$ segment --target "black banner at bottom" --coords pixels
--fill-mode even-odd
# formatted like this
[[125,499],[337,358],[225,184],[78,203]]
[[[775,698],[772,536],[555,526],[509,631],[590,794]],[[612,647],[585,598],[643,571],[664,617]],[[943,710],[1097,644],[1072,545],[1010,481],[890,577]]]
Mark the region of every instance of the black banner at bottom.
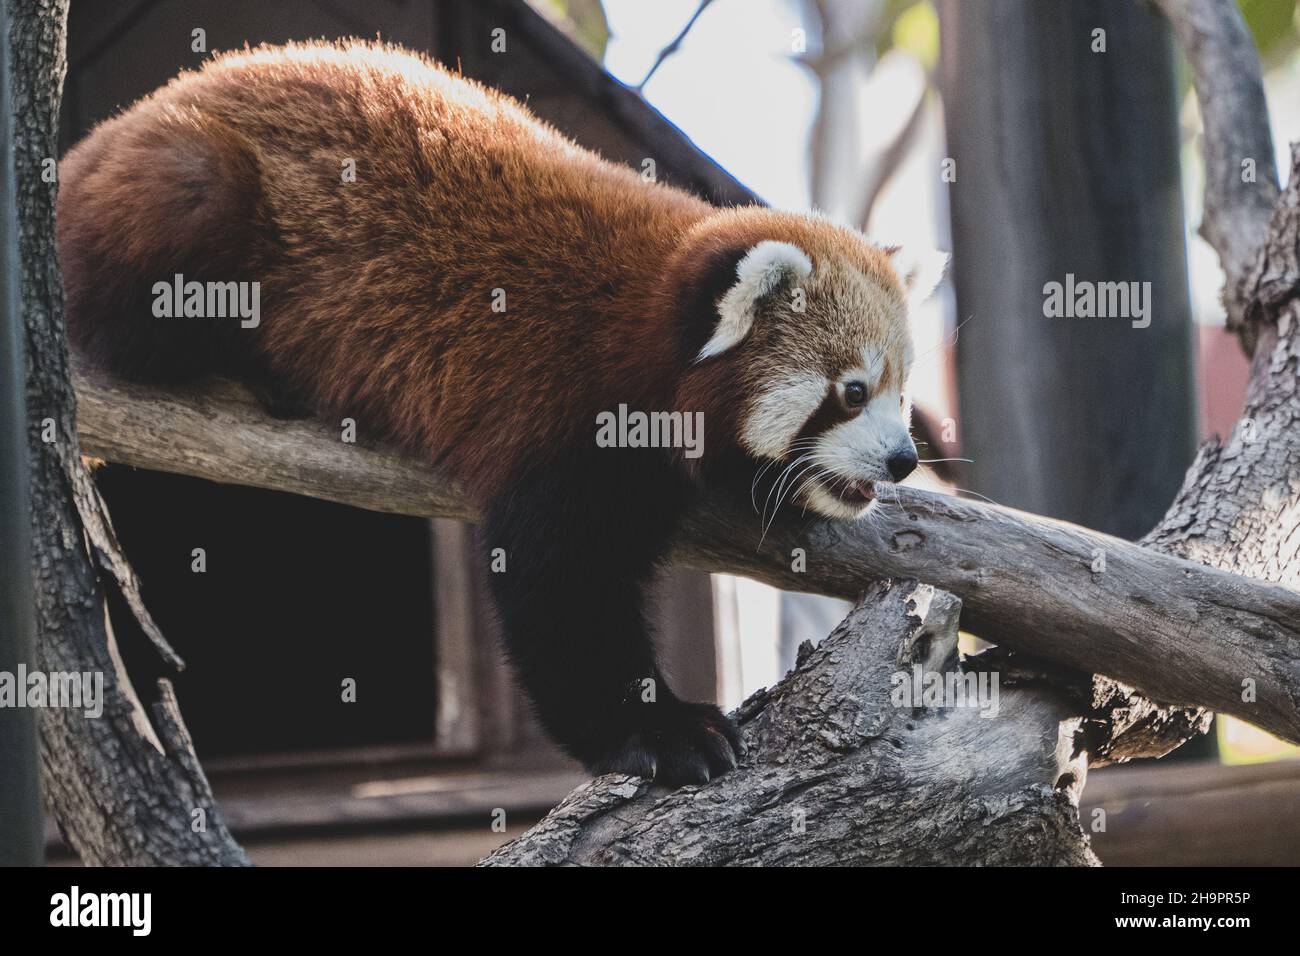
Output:
[[[298,942],[383,939],[400,932],[440,930],[496,942],[549,925],[617,937],[643,934],[662,940],[668,924],[691,935],[770,933],[773,917],[786,916],[788,931],[819,937],[822,930],[849,930],[869,945],[874,927],[931,926],[937,933],[1065,930],[1076,940],[1109,933],[1196,932],[1226,939],[1238,932],[1289,927],[1295,914],[1296,869],[900,870],[730,870],[511,872],[482,869],[381,869],[113,870],[53,867],[8,871],[0,909],[8,939],[21,939],[29,933],[212,942],[287,940]],[[720,922],[711,933],[700,923],[711,915]]]

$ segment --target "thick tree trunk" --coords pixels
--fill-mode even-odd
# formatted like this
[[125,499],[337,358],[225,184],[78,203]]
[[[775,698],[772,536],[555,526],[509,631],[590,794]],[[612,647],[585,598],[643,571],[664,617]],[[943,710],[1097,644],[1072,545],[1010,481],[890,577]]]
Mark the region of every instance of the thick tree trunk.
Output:
[[44,707],[40,713],[42,770],[46,801],[66,839],[86,864],[235,864],[248,862],[221,822],[167,685],[163,685],[152,725],[118,660],[107,626],[98,569],[112,573],[162,649],[166,647],[139,603],[138,585],[117,546],[104,506],[81,460],[63,314],[63,296],[54,239],[55,182],[43,175],[57,154],[58,115],[63,78],[67,0],[7,0],[11,18],[10,57],[23,302],[27,336],[27,401],[32,471],[32,524],[35,577],[38,666],[46,672],[103,674],[105,701],[102,717],[91,719],[78,710]]
[[[956,162],[956,182],[948,187],[953,220],[953,275],[963,327],[956,343],[962,445],[975,459],[965,470],[971,490],[1008,505],[1132,539],[1148,530],[1177,490],[1195,451],[1190,307],[1188,301],[1172,34],[1160,12],[1136,0],[1092,0],[1086,3],[1026,3],[1021,0],[945,0],[940,5],[943,91],[949,154]],[[1146,292],[1148,327],[1134,327],[1134,317],[1046,317],[1044,285],[1065,282],[1068,274],[1084,282],[1137,282]]]
[[[8,11],[0,7],[0,159],[0,442],[0,674],[12,675],[34,664],[34,603],[31,582],[30,490],[25,403],[24,333],[18,273],[18,241],[15,184],[11,162],[12,112],[9,106],[10,78],[8,44]],[[43,826],[40,805],[38,743],[35,712],[27,708],[0,707],[0,854],[0,866],[37,865],[43,860]]]

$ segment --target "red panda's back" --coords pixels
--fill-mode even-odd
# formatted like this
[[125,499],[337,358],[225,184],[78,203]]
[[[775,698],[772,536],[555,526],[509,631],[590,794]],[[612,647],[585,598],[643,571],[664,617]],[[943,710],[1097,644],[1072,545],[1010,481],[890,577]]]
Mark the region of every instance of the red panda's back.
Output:
[[[685,229],[711,208],[683,193],[650,183],[577,147],[509,99],[400,50],[360,44],[267,48],[219,57],[199,72],[185,75],[95,131],[68,156],[61,173],[60,248],[68,275],[69,309],[79,341],[128,370],[140,361],[171,367],[135,371],[188,374],[197,341],[207,356],[237,366],[251,345],[260,372],[289,381],[325,412],[347,414],[469,473],[518,458],[520,442],[562,444],[539,431],[588,426],[588,406],[657,398],[671,372],[655,317],[642,314],[661,265]],[[258,281],[264,319],[256,329],[152,318],[145,290],[176,273],[195,279]],[[634,355],[641,377],[630,383],[625,372]]]

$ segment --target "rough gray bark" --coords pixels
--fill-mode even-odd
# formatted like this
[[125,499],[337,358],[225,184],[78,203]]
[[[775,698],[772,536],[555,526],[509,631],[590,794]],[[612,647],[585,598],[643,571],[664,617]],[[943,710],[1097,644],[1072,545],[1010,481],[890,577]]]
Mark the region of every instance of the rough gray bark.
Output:
[[[1226,440],[1214,439],[1203,445],[1165,519],[1144,539],[1143,544],[1214,567],[1294,587],[1300,584],[1300,430],[1300,335],[1300,303],[1296,299],[1300,270],[1296,251],[1300,243],[1300,149],[1293,149],[1291,180],[1278,203],[1263,246],[1243,283],[1250,291],[1250,337],[1255,349],[1243,416]],[[1229,272],[1228,287],[1235,283]]]
[[[16,196],[12,163],[0,163],[0,673],[15,674],[21,666],[31,667],[35,658],[34,598],[31,584],[30,479],[27,446],[23,312],[21,307]],[[0,866],[38,866],[44,857],[44,830],[39,782],[39,750],[36,713],[26,707],[0,709],[0,834]],[[0,9],[0,157],[11,155],[12,121],[8,43],[9,21],[7,8]]]
[[1191,65],[1202,117],[1206,178],[1205,210],[1200,232],[1217,251],[1226,276],[1223,297],[1229,328],[1235,329],[1253,362],[1242,417],[1226,440],[1215,437],[1202,446],[1167,514],[1140,542],[1147,547],[1257,579],[1296,587],[1300,582],[1300,416],[1300,338],[1297,334],[1300,312],[1295,295],[1300,279],[1300,154],[1293,146],[1291,177],[1285,194],[1280,196],[1259,59],[1236,4],[1207,0],[1154,0],[1170,21]]
[[366,444],[363,433],[356,444],[342,442],[342,428],[311,420],[272,419],[246,388],[228,381],[165,389],[119,380],[101,370],[79,366],[74,374],[78,403],[77,425],[83,454],[108,461],[227,483],[285,491],[387,513],[475,520],[474,510],[455,486],[421,463]]
[[[786,589],[855,599],[872,578],[914,576],[962,597],[968,628],[1037,657],[1116,678],[1165,703],[1214,707],[1243,717],[1288,739],[1300,740],[1300,594],[1291,589],[1234,576],[1082,528],[991,505],[900,487],[897,502],[883,502],[875,519],[852,524],[803,517],[795,510],[778,517],[760,544],[759,521],[747,502],[721,492],[710,496],[688,515],[676,555],[677,562],[701,570],[744,574]],[[316,496],[362,507],[425,516],[473,518],[472,511],[454,487],[420,463],[339,440],[339,431],[319,422],[273,420],[238,386],[168,391],[116,381],[100,372],[85,371],[77,379],[81,402],[79,425],[86,453],[132,465]],[[1203,725],[1203,715],[1192,713],[1135,723],[1107,750],[1117,756],[1160,755]],[[1241,680],[1253,677],[1260,691],[1254,703],[1241,701]],[[793,571],[795,549],[807,554],[807,570]],[[1093,571],[1098,555],[1105,556],[1105,570]]]
[[[751,575],[780,587],[853,598],[868,577],[913,575],[963,598],[967,630],[1044,659],[1122,680],[1162,703],[1210,707],[1237,714],[1290,740],[1300,739],[1300,592],[1210,570],[1087,529],[998,507],[909,489],[899,489],[898,503],[881,509],[878,519],[853,524],[801,520],[796,513],[781,518],[758,550],[744,533],[744,508],[713,498],[690,514],[683,542],[684,559],[693,566]],[[1259,699],[1248,703],[1241,699],[1242,679],[1255,680]],[[792,571],[790,554],[802,548],[808,559],[807,572]],[[1199,727],[1201,716],[1169,717],[1189,729]]]
[[[193,755],[168,686],[155,710],[156,732],[120,665],[107,628],[98,572],[112,574],[161,650],[170,653],[140,602],[137,583],[116,542],[106,511],[81,460],[64,325],[62,288],[54,240],[55,183],[42,180],[43,160],[57,156],[57,121],[63,79],[67,0],[6,0],[10,12],[15,171],[18,194],[22,291],[27,336],[27,400],[32,472],[32,515],[38,667],[45,672],[98,672],[104,675],[105,707],[100,719],[87,719],[80,710],[48,708],[40,710],[42,777],[46,800],[66,839],[86,864],[227,864],[248,862],[217,815],[207,782]],[[203,830],[194,830],[193,810],[207,814]],[[47,426],[54,428],[54,441],[41,438]]]
[[[891,697],[891,676],[920,664],[927,673],[958,668],[956,646],[960,601],[912,580],[875,583],[842,625],[815,649],[805,643],[795,670],[773,688],[756,693],[735,712],[748,752],[736,770],[706,786],[669,791],[626,775],[606,775],[578,788],[530,832],[492,853],[482,865],[1096,865],[1078,821],[1077,801],[1086,773],[1087,753],[1079,748],[1081,718],[1076,699],[1044,678],[1006,669],[996,719],[983,719],[975,708],[898,707]],[[986,668],[977,657],[967,667]]]
[[[1295,296],[1300,280],[1296,250],[1300,247],[1300,149],[1293,149],[1291,179],[1274,212],[1265,244],[1243,278],[1226,259],[1225,301],[1231,311],[1233,289],[1247,289],[1247,320],[1238,329],[1243,341],[1255,349],[1243,415],[1226,440],[1215,437],[1202,445],[1176,498],[1162,521],[1140,543],[1146,547],[1261,581],[1274,582],[1294,592],[1300,584],[1300,375],[1300,303]],[[1258,719],[1236,708],[1256,706],[1239,698],[1233,705],[1203,703],[1263,726]],[[1292,675],[1288,690],[1293,701],[1300,701],[1300,681],[1294,668],[1286,665],[1275,673]],[[1289,652],[1269,640],[1261,648],[1276,663]],[[1243,681],[1254,676],[1244,667],[1238,678]],[[1219,214],[1207,205],[1207,223]],[[1284,621],[1295,624],[1293,612]]]

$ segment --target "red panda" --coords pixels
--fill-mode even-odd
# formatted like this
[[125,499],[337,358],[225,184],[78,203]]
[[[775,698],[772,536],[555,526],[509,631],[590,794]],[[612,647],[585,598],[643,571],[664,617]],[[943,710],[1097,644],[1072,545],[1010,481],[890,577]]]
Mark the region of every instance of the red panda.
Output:
[[[748,208],[722,209],[598,158],[535,118],[515,101],[399,48],[349,42],[266,47],[216,57],[95,128],[61,163],[57,229],[72,343],[91,361],[137,379],[175,381],[209,373],[236,376],[276,398],[358,426],[446,469],[482,507],[487,545],[505,550],[506,572],[490,575],[511,658],[546,730],[593,772],[621,771],[675,784],[702,782],[735,766],[741,747],[736,727],[715,706],[681,701],[663,681],[643,616],[644,592],[696,487],[707,475],[738,467],[747,481],[768,465],[784,482],[778,494],[832,518],[855,518],[871,505],[876,483],[902,480],[916,465],[904,389],[912,354],[906,318],[908,295],[928,291],[928,280],[899,266],[899,256],[819,217]],[[664,447],[604,447],[594,439],[600,416],[621,409],[702,414],[707,440],[699,462]],[[172,317],[157,302],[182,282],[258,284],[259,319]]]

